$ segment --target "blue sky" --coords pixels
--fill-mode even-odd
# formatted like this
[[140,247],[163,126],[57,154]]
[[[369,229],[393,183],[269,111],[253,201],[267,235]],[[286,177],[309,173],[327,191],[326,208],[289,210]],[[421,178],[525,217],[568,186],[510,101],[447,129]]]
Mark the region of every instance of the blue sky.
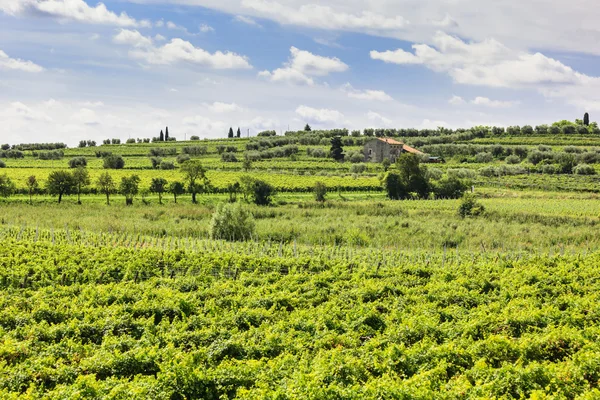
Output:
[[174,136],[224,137],[230,125],[255,134],[264,129],[300,129],[307,122],[317,128],[345,127],[353,130],[369,127],[467,127],[478,124],[518,125],[548,123],[561,119],[581,118],[584,112],[600,112],[600,79],[595,75],[599,65],[600,11],[590,0],[556,1],[550,9],[542,0],[475,1],[413,0],[386,1],[331,0],[310,3],[294,0],[128,0],[98,2],[79,0],[0,0],[0,118],[5,128],[1,142],[62,141],[72,145],[83,139],[154,137],[166,124]]

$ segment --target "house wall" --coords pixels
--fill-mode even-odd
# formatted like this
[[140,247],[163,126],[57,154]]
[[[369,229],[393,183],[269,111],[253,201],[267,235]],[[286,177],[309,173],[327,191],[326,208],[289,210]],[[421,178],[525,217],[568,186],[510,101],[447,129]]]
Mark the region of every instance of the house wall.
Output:
[[375,139],[365,143],[363,150],[363,152],[366,161],[380,163],[386,158],[390,159],[390,161],[394,162],[402,151],[400,145],[394,146],[389,144],[385,142],[380,140]]

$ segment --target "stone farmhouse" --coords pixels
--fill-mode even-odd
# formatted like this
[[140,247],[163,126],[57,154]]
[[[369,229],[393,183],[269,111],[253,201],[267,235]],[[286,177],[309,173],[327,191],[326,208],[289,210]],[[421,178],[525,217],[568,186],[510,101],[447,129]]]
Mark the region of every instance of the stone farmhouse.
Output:
[[391,162],[395,162],[398,157],[403,153],[411,153],[419,155],[424,155],[424,153],[403,143],[391,138],[375,138],[365,143],[363,150],[366,161],[379,163],[388,158]]

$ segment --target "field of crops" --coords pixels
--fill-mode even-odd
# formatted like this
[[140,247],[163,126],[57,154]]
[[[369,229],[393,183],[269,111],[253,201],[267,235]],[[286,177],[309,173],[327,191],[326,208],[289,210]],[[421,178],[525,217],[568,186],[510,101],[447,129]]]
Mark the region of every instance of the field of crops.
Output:
[[0,389],[3,398],[207,398],[375,398],[479,398],[510,397],[597,398],[600,375],[600,315],[597,311],[600,289],[597,278],[600,255],[537,257],[483,254],[459,258],[437,254],[419,257],[393,253],[374,254],[323,249],[312,254],[298,253],[291,247],[236,252],[223,245],[184,249],[177,243],[137,247],[107,246],[98,238],[84,238],[73,233],[15,231],[5,233],[0,250],[2,295]]
[[[389,200],[381,183],[385,166],[313,157],[309,148],[328,151],[326,144],[301,145],[293,156],[242,162],[251,139],[118,145],[65,149],[62,159],[41,159],[28,149],[22,158],[5,158],[0,174],[12,179],[18,192],[0,200],[0,399],[380,399],[600,399],[600,234],[600,178],[596,175],[545,173],[542,167],[524,160],[517,166],[507,166],[505,155],[480,162],[470,148],[440,164],[429,164],[427,175],[439,180],[452,174],[467,180],[482,213],[465,217],[459,214],[463,199]],[[109,206],[94,184],[105,171],[117,182],[135,173],[143,190],[157,177],[171,182],[184,180],[179,157],[189,145],[206,146],[206,153],[192,157],[202,162],[213,190],[198,194],[198,204],[192,204],[190,193],[181,194],[177,203],[171,193],[164,193],[161,205],[156,194],[140,191],[126,207],[124,193],[113,193]],[[251,216],[254,230],[241,240],[216,240],[212,232],[215,215],[232,199],[226,189],[246,176],[265,181],[278,189],[269,206],[253,204],[238,193],[237,204]],[[527,152],[591,154],[599,139],[577,135],[569,141],[550,136],[524,137],[472,138],[471,145],[522,145]],[[78,205],[75,196],[65,196],[61,204],[43,189],[52,170],[69,171],[68,160],[84,156],[91,179]],[[124,155],[125,169],[104,169],[98,150]],[[152,169],[149,153],[157,148],[169,149],[161,160],[173,163],[174,170]],[[41,182],[30,205],[26,182],[32,174]],[[222,146],[235,146],[238,162],[222,162]],[[325,202],[314,201],[319,181],[326,188]],[[362,148],[347,145],[349,154]]]

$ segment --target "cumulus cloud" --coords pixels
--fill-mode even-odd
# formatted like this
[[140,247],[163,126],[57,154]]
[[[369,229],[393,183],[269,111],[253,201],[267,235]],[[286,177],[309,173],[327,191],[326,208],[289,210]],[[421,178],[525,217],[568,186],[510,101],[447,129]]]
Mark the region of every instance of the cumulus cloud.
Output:
[[520,104],[518,101],[506,101],[492,100],[486,97],[477,97],[471,101],[472,104],[477,105],[494,108],[509,108],[513,106]]
[[82,23],[108,25],[112,25],[124,27],[150,27],[151,23],[145,20],[139,21],[129,16],[124,12],[118,14],[109,10],[103,3],[99,3],[94,7],[89,6],[85,1],[81,0],[0,0],[0,11],[13,16],[17,16],[33,14],[45,16],[57,19],[61,21],[73,21]]
[[403,29],[408,23],[401,15],[388,16],[370,11],[362,11],[355,13],[349,13],[332,7],[328,5],[316,4],[303,4],[296,7],[285,5],[279,2],[264,0],[243,0],[243,8],[258,13],[263,17],[273,19],[281,23],[325,29],[370,31],[374,32],[397,31]]
[[354,89],[350,83],[346,83],[341,89],[346,93],[348,97],[361,100],[372,101],[377,101],[384,102],[391,101],[394,99],[384,91],[378,90],[360,90]]
[[34,73],[43,72],[44,68],[32,62],[19,59],[12,58],[7,55],[4,51],[0,50],[0,69],[4,69],[17,70],[27,72]]
[[143,36],[137,31],[123,29],[112,39],[117,43],[131,46],[133,48],[129,52],[130,57],[147,62],[148,64],[161,65],[171,65],[180,62],[185,62],[215,69],[248,69],[252,68],[246,57],[230,52],[223,52],[219,51],[212,53],[196,47],[189,42],[179,38],[174,38],[168,43],[162,46],[156,46],[151,38]]
[[331,73],[348,71],[349,66],[337,58],[331,58],[317,55],[291,46],[290,51],[291,55],[289,60],[284,66],[273,71],[263,71],[258,74],[263,77],[275,82],[289,82],[299,84],[313,85],[314,81],[313,77],[320,77],[325,76]]
[[367,114],[367,118],[371,121],[373,121],[377,123],[382,123],[386,125],[388,125],[392,123],[391,119],[385,117],[378,113],[373,111],[369,111]]
[[199,27],[200,32],[204,33],[213,32],[216,30],[213,27],[206,24],[201,24]]
[[457,106],[465,104],[465,100],[462,97],[455,95],[448,100],[448,103],[454,106]]
[[302,105],[297,108],[295,112],[301,117],[305,119],[306,121],[311,122],[325,123],[328,122],[339,122],[345,117],[342,113],[336,110],[321,108],[323,109],[318,109]]
[[239,111],[244,110],[240,106],[235,103],[214,102],[214,103],[207,105],[207,109],[208,108],[212,111],[218,113],[225,113]]
[[372,59],[400,65],[422,65],[434,71],[448,73],[456,83],[464,84],[514,88],[533,87],[540,85],[553,85],[576,84],[586,77],[571,68],[556,60],[539,53],[532,54],[512,50],[495,40],[491,39],[480,42],[466,42],[442,32],[438,32],[433,39],[434,47],[424,44],[416,44],[412,46],[414,52],[408,52],[401,49],[381,52],[373,50],[370,54]]

